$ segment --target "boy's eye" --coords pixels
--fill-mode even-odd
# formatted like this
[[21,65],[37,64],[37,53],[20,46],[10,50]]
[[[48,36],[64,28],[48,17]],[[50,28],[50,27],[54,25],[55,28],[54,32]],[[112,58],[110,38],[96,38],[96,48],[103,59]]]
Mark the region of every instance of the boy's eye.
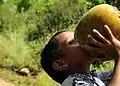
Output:
[[76,44],[76,42],[77,41],[73,40],[69,42],[70,46],[72,44]]

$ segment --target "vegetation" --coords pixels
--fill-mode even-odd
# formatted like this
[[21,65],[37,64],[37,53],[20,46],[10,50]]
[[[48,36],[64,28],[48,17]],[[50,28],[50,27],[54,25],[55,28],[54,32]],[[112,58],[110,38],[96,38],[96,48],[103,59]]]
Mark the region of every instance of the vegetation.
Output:
[[[51,35],[58,31],[65,30],[73,30],[73,29],[81,16],[88,10],[92,7],[98,4],[105,3],[110,3],[106,0],[0,0],[0,74],[3,73],[8,74],[10,81],[11,81],[16,84],[19,84],[23,86],[52,86],[56,85],[42,70],[40,66],[40,52],[43,47],[48,39],[52,36]],[[26,66],[35,71],[42,71],[35,78],[30,76],[26,77],[20,76],[17,74],[11,71],[11,69],[7,69],[7,67],[12,68],[14,67],[19,69]],[[118,7],[119,7],[119,4],[115,3],[117,0],[113,2],[113,0],[108,0],[109,1]],[[102,66],[102,68],[109,68],[109,66],[113,67],[108,63],[106,64],[105,62],[105,67]]]

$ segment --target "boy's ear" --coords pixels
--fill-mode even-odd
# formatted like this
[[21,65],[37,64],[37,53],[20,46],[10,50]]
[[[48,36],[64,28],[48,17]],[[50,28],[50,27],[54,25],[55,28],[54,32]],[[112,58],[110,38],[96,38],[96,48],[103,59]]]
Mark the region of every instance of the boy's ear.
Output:
[[52,67],[56,70],[64,70],[68,68],[68,63],[66,61],[62,60],[56,60],[52,63]]

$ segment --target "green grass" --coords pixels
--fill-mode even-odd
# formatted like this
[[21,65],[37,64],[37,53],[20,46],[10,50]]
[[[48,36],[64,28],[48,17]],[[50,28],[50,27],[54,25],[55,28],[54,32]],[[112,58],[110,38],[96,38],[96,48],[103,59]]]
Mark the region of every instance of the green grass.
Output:
[[17,28],[15,31],[8,30],[4,30],[4,32],[0,33],[0,65],[5,66],[10,66],[8,67],[15,66],[19,68],[26,66],[27,66],[32,69],[37,71],[41,70],[41,71],[38,75],[34,77],[30,76],[24,77],[26,76],[21,76],[14,72],[8,69],[1,69],[0,67],[0,76],[1,74],[5,75],[6,78],[16,86],[60,86],[54,81],[43,71],[41,69],[40,66],[40,49],[44,46],[46,41],[50,36],[50,35],[37,41],[26,41],[27,34],[24,33],[26,33],[26,29],[24,28],[20,29],[20,26],[18,30]]
[[109,70],[113,69],[114,65],[114,62],[112,61],[107,61],[99,64],[93,65],[91,65],[91,70],[96,70],[96,72],[100,72]]
[[16,65],[17,67],[30,66],[30,67],[33,66],[37,66],[37,62],[39,62],[35,60],[40,58],[39,57],[35,58],[34,56],[36,52],[35,51],[33,48],[32,49],[30,45],[29,47],[29,43],[25,42],[24,38],[25,39],[24,35],[23,37],[21,33],[22,32],[4,32],[4,34],[0,34],[0,59],[1,57],[0,62],[1,65],[7,65],[5,66],[10,65],[8,66]]
[[[16,73],[10,70],[6,69],[0,69],[0,78],[2,76],[5,80],[9,80],[8,81],[13,83],[14,84],[16,85],[14,86],[61,86],[53,80],[42,70],[41,71],[37,76],[23,76],[19,75]],[[113,62],[105,62],[102,66],[101,64],[99,68],[97,67],[92,67],[92,69],[96,69],[98,71],[103,71],[108,70],[113,68]]]
[[36,76],[35,77],[31,76],[26,76],[28,77],[24,76],[21,76],[17,74],[16,73],[9,70],[3,69],[1,69],[0,72],[0,78],[2,76],[4,79],[14,84],[16,85],[14,86],[61,86],[59,84],[52,80],[51,79],[44,71],[42,71]]

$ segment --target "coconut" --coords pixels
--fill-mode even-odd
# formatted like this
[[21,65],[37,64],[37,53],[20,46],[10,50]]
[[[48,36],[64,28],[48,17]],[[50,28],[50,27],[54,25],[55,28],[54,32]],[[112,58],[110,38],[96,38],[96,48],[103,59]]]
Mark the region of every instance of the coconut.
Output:
[[119,40],[120,40],[120,13],[118,9],[110,5],[106,4],[100,4],[102,5],[98,5],[92,8],[81,17],[77,25],[75,30],[75,34],[74,36],[75,38],[79,43],[90,44],[90,41],[88,39],[88,34],[94,35],[92,31],[93,29],[97,29],[103,36],[107,38],[108,37],[103,28],[104,28],[104,25],[108,25],[112,32],[115,37]]
[[[96,38],[93,33],[93,29],[97,29],[106,39],[108,36],[103,28],[104,28],[104,25],[108,25],[112,32],[115,37],[119,40],[120,40],[120,13],[118,9],[110,5],[106,4],[100,4],[102,5],[98,5],[92,8],[81,17],[76,27],[74,36],[77,41],[81,44],[87,44],[91,45],[91,43],[88,39],[88,34],[90,34],[94,37]],[[90,53],[91,56],[101,57],[105,57],[102,55],[102,56],[95,53]]]

